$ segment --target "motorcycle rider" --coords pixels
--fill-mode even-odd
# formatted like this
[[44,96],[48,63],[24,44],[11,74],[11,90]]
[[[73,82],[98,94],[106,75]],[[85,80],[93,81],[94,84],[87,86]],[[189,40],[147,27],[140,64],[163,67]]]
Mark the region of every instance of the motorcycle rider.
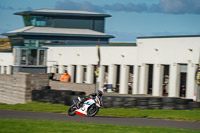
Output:
[[87,96],[83,98],[80,98],[78,102],[77,103],[77,107],[80,108],[82,107],[83,103],[89,99],[90,98],[95,99],[96,97],[97,96],[100,100],[100,104],[102,107],[102,101],[103,91],[99,90],[98,89],[97,93],[94,93],[90,94]]

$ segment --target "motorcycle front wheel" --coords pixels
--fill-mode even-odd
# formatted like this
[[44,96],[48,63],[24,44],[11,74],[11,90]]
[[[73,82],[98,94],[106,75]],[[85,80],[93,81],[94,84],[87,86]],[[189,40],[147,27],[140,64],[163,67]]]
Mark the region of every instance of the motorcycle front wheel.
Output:
[[99,109],[99,107],[98,107],[94,104],[88,108],[87,112],[87,116],[92,117],[93,117],[98,113]]
[[68,114],[69,116],[73,116],[76,115],[75,109],[76,111],[76,107],[77,106],[73,105],[68,109]]

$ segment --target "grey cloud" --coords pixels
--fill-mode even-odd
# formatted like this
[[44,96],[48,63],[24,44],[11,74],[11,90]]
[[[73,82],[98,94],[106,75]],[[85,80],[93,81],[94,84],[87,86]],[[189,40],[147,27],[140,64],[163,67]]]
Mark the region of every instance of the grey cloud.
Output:
[[104,5],[103,8],[104,10],[117,11],[133,12],[143,12],[148,10],[148,9],[147,5],[143,3],[139,4],[130,3],[126,4],[114,3],[116,4],[110,5]]
[[159,1],[161,2],[156,5],[152,5],[150,9],[153,12],[158,12],[172,14],[184,14],[188,13],[193,14],[200,14],[200,1],[198,0],[161,0]]
[[33,8],[29,7],[25,7],[27,8],[17,8],[17,10],[33,10]]
[[137,4],[130,2],[132,3],[123,4],[121,3],[107,4],[100,6],[101,5],[96,5],[86,1],[84,2],[75,2],[71,0],[66,0],[62,1],[57,1],[55,7],[57,9],[77,10],[82,10],[100,12],[112,11],[121,12],[136,12],[141,13],[139,12],[156,13],[175,14],[187,14],[185,13],[192,14],[200,14],[200,0],[158,0],[160,1],[156,4],[147,5],[146,3],[141,3]]
[[84,2],[74,2],[70,0],[65,0],[63,1],[57,1],[55,7],[55,9],[59,9],[74,10],[78,10],[93,11],[100,12],[104,12],[104,10],[102,10],[100,6],[92,4],[92,3],[86,1]]
[[0,5],[0,9],[5,10],[32,10],[32,8],[31,7],[21,8],[15,8],[11,6],[4,6]]

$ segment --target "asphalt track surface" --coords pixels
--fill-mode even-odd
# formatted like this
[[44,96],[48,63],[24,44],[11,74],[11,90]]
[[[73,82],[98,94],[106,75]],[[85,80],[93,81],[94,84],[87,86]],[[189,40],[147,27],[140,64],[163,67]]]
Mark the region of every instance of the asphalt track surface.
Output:
[[62,121],[77,122],[92,123],[111,124],[123,125],[136,126],[143,126],[162,127],[174,128],[191,129],[200,130],[200,122],[179,121],[169,120],[156,119],[146,118],[128,118],[101,116],[90,117],[82,116],[68,116],[67,114],[51,113],[32,112],[28,111],[22,111],[0,110],[0,118],[13,118],[24,119],[43,120],[53,120]]

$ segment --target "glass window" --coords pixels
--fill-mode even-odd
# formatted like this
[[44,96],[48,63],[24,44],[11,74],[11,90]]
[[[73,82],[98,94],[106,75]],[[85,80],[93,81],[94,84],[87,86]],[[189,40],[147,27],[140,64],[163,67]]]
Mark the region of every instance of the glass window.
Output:
[[52,40],[53,45],[54,44],[58,44],[59,42],[59,40]]
[[30,43],[30,40],[26,39],[25,38],[24,43]]
[[24,44],[24,46],[28,47],[30,45],[28,44]]
[[32,42],[33,44],[37,41],[35,40],[29,40],[31,44]]
[[21,59],[20,64],[22,65],[26,65],[27,63],[27,50],[26,49],[22,49],[21,52]]
[[59,45],[64,45],[68,44],[68,40],[43,40],[29,39],[24,39],[24,46],[29,47],[40,47],[44,45],[54,44]]
[[37,49],[28,49],[27,53],[28,51],[28,65],[37,65]]
[[47,22],[48,20],[48,25],[50,25],[50,23],[52,20],[51,19],[53,18],[48,18],[41,16],[23,16],[25,26],[47,26]]
[[15,48],[14,47],[13,52],[15,56],[14,57],[14,61],[15,65],[24,65],[22,66],[32,65],[36,66],[38,65],[42,66],[40,65],[45,66],[46,64],[46,49],[31,49],[24,47],[22,48]]
[[36,24],[36,17],[35,16],[31,16],[31,18],[30,22],[32,26],[35,26]]
[[32,24],[30,23],[31,17],[30,16],[23,16],[25,26],[30,26]]
[[37,40],[25,39],[24,42],[24,46],[29,47],[41,47],[40,42],[39,44],[39,40]]
[[45,65],[45,50],[39,50],[39,65]]
[[30,22],[32,26],[46,26],[46,22],[43,16],[31,16],[31,21]]

